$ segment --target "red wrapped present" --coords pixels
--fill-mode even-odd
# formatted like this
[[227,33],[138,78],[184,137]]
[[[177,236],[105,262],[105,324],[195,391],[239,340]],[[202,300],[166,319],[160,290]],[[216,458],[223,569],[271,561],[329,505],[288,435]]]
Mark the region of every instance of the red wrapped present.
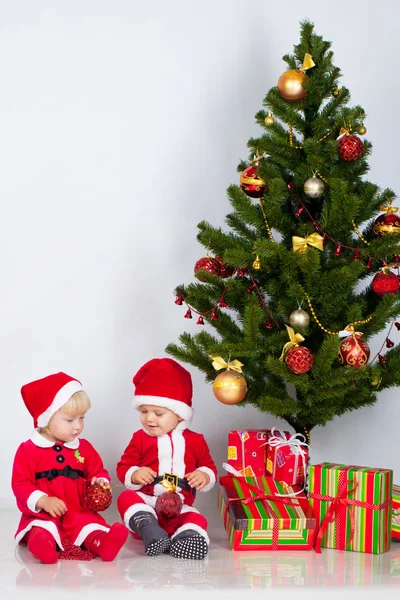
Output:
[[392,539],[400,539],[400,486],[395,485],[393,486],[392,499],[393,503],[392,508]]
[[228,463],[223,465],[227,471],[237,476],[244,476],[253,477],[264,476],[266,472],[265,468],[266,444],[270,431],[268,430],[243,430],[245,431],[231,430],[228,435]]
[[267,474],[272,475],[275,480],[287,485],[304,485],[306,478],[306,474],[308,458],[308,445],[303,434],[296,434],[292,435],[288,432],[280,430],[274,427],[270,432],[267,446],[266,469]]
[[224,525],[229,537],[230,544],[233,550],[311,550],[313,546],[316,522],[305,494],[295,496],[292,487],[284,487],[270,477],[235,477],[225,476],[220,478],[219,509],[224,521]]
[[321,547],[380,554],[390,549],[392,517],[392,471],[388,469],[377,469],[330,463],[309,466],[309,490],[308,495],[319,529],[316,541],[316,551],[321,553]]

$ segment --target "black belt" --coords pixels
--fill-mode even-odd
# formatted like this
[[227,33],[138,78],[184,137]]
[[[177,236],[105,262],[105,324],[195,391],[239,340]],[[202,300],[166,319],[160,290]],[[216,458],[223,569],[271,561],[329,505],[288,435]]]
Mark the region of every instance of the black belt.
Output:
[[[181,488],[181,489],[193,494],[195,497],[196,493],[196,492],[195,488],[191,488],[187,480],[185,479],[177,478],[177,487]],[[155,485],[162,482],[165,479],[164,476],[156,476],[153,481],[151,485]]]
[[67,466],[62,469],[56,469],[56,468],[45,471],[39,472],[35,474],[36,479],[41,479],[46,478],[50,481],[54,479],[59,476],[62,476],[73,479],[76,479],[80,477],[84,478],[84,471],[71,468],[68,464]]

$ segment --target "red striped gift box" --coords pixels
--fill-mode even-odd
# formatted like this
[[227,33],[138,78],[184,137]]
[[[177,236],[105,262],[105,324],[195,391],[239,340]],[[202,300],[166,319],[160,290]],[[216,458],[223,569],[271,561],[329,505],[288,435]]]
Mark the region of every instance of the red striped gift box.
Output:
[[392,517],[392,539],[400,539],[400,486],[394,485],[392,493],[393,506]]
[[378,469],[331,463],[322,463],[310,466],[308,496],[317,522],[318,532],[316,540],[316,551],[320,552],[321,547],[380,554],[390,549],[392,509],[392,471],[388,469]]
[[271,477],[259,477],[255,478],[245,477],[238,478],[226,476],[220,478],[220,488],[218,504],[229,539],[232,550],[311,550],[313,546],[316,521],[312,514],[311,508],[305,495],[290,496],[295,492],[289,485],[284,487]]

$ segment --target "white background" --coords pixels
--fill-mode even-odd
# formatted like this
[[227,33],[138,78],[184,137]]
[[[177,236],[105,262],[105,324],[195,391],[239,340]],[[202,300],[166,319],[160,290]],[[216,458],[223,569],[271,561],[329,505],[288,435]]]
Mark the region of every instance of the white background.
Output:
[[[247,139],[263,132],[253,121],[264,97],[286,67],[280,58],[299,41],[299,21],[307,17],[315,23],[317,33],[332,41],[336,64],[343,70],[343,83],[351,89],[353,103],[361,104],[369,116],[365,123],[374,146],[368,179],[383,187],[399,188],[398,146],[399,50],[399,1],[372,4],[354,0],[349,2],[239,0],[65,1],[0,1],[0,179],[1,231],[0,235],[2,428],[0,462],[2,484],[0,491],[2,506],[15,504],[8,484],[15,449],[31,434],[31,419],[18,392],[23,383],[62,370],[82,380],[94,404],[87,417],[85,434],[99,450],[111,472],[140,420],[131,407],[132,376],[146,360],[164,355],[164,348],[184,331],[197,332],[196,322],[183,319],[184,308],[174,305],[174,286],[192,281],[194,264],[205,252],[196,240],[197,223],[203,218],[220,227],[230,209],[225,188],[239,180],[235,169],[240,159],[247,158]],[[400,410],[397,388],[380,393],[376,406],[351,413],[313,432],[312,459],[393,468],[400,483],[400,463],[397,438]],[[218,466],[225,460],[228,429],[284,425],[250,407],[226,407],[217,402],[200,372],[190,366],[195,388],[193,429],[205,433]],[[370,345],[375,355],[383,340],[383,334]],[[215,503],[215,490],[198,501]],[[400,342],[400,332],[393,331],[392,341]]]

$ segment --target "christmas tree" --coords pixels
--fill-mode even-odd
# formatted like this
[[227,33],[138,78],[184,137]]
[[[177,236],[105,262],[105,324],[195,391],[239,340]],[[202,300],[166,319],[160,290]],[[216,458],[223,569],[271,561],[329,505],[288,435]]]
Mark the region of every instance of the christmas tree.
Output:
[[[237,361],[242,364],[248,391],[242,403],[254,404],[260,411],[285,419],[297,432],[308,435],[314,426],[325,424],[336,416],[375,403],[379,391],[400,384],[400,351],[390,337],[400,305],[397,250],[400,231],[400,220],[393,205],[395,193],[366,180],[371,143],[360,136],[365,134],[365,113],[361,106],[350,106],[350,91],[340,84],[341,70],[334,65],[330,42],[315,34],[313,23],[301,22],[300,42],[291,54],[283,57],[288,67],[268,94],[255,118],[262,129],[260,137],[248,140],[249,160],[239,165],[240,184],[228,187],[228,197],[233,210],[226,217],[227,231],[203,221],[198,226],[198,240],[208,252],[195,266],[195,282],[176,287],[176,305],[186,304],[184,317],[196,317],[198,325],[209,324],[195,333],[182,333],[179,344],[171,343],[166,348],[167,353],[200,369],[210,382],[215,380],[217,363]],[[380,332],[380,349],[375,357],[371,357],[367,339]],[[236,388],[231,403],[241,400],[241,390]],[[229,384],[234,393],[238,382],[234,378]],[[233,368],[224,373],[237,373]]]

